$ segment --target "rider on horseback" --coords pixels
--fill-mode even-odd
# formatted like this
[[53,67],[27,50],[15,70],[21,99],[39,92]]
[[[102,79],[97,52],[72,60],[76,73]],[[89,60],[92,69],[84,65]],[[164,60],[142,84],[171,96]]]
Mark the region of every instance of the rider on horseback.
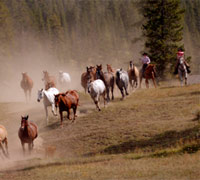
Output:
[[144,73],[149,63],[151,62],[149,56],[148,58],[146,51],[145,53],[144,51],[143,56],[141,59],[142,65],[143,63],[142,70],[142,76],[144,76]]
[[188,73],[190,73],[191,72],[189,68],[190,68],[189,64],[185,61],[184,56],[184,51],[180,48],[177,53],[177,61],[176,62],[174,74],[178,74],[178,68],[180,59],[182,58],[185,65]]

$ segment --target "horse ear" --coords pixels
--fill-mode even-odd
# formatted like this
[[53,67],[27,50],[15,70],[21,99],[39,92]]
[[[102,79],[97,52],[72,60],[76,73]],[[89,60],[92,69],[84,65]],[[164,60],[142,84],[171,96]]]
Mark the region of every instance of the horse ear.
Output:
[[30,115],[27,115],[26,120],[28,120],[29,116]]
[[120,71],[122,71],[122,68],[120,68]]

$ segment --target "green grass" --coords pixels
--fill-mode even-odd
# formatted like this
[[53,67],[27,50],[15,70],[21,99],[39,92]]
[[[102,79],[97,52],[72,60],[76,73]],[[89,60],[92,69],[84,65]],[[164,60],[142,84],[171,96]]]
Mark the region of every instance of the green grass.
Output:
[[1,173],[0,178],[9,179],[81,179],[197,179],[199,176],[200,160],[198,151],[200,147],[199,136],[200,138],[200,129],[198,117],[200,98],[199,84],[183,87],[164,87],[138,90],[121,102],[118,97],[100,112],[97,111],[92,101],[88,95],[82,94],[80,100],[80,109],[85,109],[87,103],[90,113],[76,119],[76,123],[72,124],[67,120],[65,120],[63,129],[60,129],[58,120],[51,120],[52,125],[45,128],[40,132],[45,145],[52,145],[56,146],[56,156],[53,160],[45,159],[32,164],[31,163],[21,170]]

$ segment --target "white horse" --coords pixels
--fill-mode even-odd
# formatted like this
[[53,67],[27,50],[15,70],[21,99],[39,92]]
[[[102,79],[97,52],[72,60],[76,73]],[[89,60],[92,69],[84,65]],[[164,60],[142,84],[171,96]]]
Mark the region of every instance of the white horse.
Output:
[[43,100],[43,102],[46,114],[46,120],[48,126],[48,111],[47,107],[50,106],[51,106],[52,111],[53,115],[57,116],[57,112],[55,110],[55,95],[58,94],[59,94],[59,93],[58,89],[57,89],[53,87],[51,88],[47,89],[49,90],[43,90],[45,89],[38,90],[38,96],[37,100],[39,103],[42,98]]
[[59,82],[59,83],[61,86],[68,85],[71,83],[71,78],[69,74],[65,72],[59,71],[59,80],[58,78]]
[[184,60],[185,59],[181,58],[179,60],[178,70],[179,78],[180,78],[181,86],[183,86],[183,79],[185,79],[185,85],[187,85],[187,75],[188,77],[187,73],[187,69],[185,63],[184,65]]
[[127,96],[128,95],[129,95],[127,91],[128,89],[129,77],[127,72],[122,70],[122,67],[121,69],[117,69],[116,72],[116,83],[121,92],[122,96],[122,101],[124,98],[124,89]]
[[88,92],[96,105],[97,108],[100,112],[101,110],[99,106],[100,96],[102,96],[104,100],[104,106],[105,108],[105,103],[106,99],[105,96],[106,92],[106,88],[104,82],[102,80],[98,79],[96,80],[88,83]]

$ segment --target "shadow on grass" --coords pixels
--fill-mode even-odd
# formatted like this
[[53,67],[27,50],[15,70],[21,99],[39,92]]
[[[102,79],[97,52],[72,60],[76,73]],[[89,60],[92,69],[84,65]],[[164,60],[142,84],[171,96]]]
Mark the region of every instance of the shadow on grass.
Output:
[[99,153],[106,154],[118,154],[122,153],[133,152],[137,149],[145,150],[152,151],[158,150],[175,146],[179,144],[180,142],[184,144],[185,142],[198,140],[200,136],[200,127],[199,125],[195,126],[195,127],[178,132],[176,131],[168,131],[164,133],[160,134],[157,135],[149,139],[145,140],[133,141],[135,140],[125,142],[117,145],[113,145],[106,148],[102,151]]

